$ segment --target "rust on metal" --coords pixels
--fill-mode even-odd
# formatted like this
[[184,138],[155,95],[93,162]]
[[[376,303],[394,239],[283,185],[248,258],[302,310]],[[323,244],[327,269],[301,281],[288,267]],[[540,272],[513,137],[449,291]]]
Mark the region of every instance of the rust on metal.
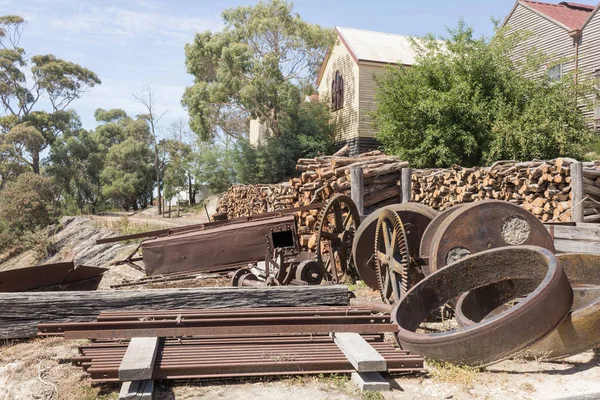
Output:
[[98,239],[95,244],[103,244],[129,240],[148,238],[155,238],[167,236],[184,234],[225,225],[255,221],[263,219],[279,217],[301,211],[321,208],[324,203],[315,203],[315,204],[282,210],[273,211],[246,217],[241,217],[229,220],[222,220],[173,228],[164,229],[126,235],[117,236],[108,238]]
[[[153,379],[212,378],[223,378],[276,375],[333,373],[351,373],[354,368],[329,335],[283,335],[259,338],[249,337],[219,338],[196,338],[164,339],[160,342],[154,366]],[[127,348],[127,342],[115,342],[94,343],[79,348],[80,355],[72,358],[72,364],[83,369],[94,381],[118,381],[118,369]],[[383,335],[363,335],[364,339],[384,357],[390,373],[423,372],[423,358],[404,350],[398,350],[384,340]]]
[[352,252],[354,263],[361,278],[365,284],[374,290],[379,289],[374,254],[374,243],[378,217],[380,212],[384,210],[390,210],[397,213],[406,229],[406,233],[408,244],[409,254],[414,261],[419,256],[418,251],[421,238],[429,224],[436,216],[438,212],[427,206],[416,203],[403,203],[385,206],[366,217],[362,222],[356,233],[353,244]]
[[84,281],[89,281],[90,285],[85,286],[85,290],[95,290],[99,283],[102,275],[108,269],[95,267],[79,266],[76,267],[71,256],[69,260],[51,264],[45,264],[3,271],[0,272],[0,292],[17,292],[37,289],[45,287],[72,284]]
[[322,265],[327,274],[327,280],[333,283],[338,283],[340,279],[348,273],[352,264],[352,244],[355,232],[360,226],[360,216],[357,207],[349,196],[339,194],[329,199],[319,213],[315,228],[317,235],[316,261]]
[[[561,254],[556,256],[559,263],[574,289],[573,308],[571,314],[551,333],[543,339],[526,349],[527,353],[540,356],[549,359],[561,358],[580,353],[600,345],[600,275],[600,255],[590,254]],[[461,296],[456,308],[456,317],[459,324],[466,327],[480,321],[507,302],[522,296],[528,295],[535,287],[535,282],[529,279],[517,280],[513,279],[482,287],[471,291]]]
[[236,265],[263,260],[267,244],[279,241],[288,242],[292,247],[298,248],[295,218],[292,214],[280,217],[272,218],[244,223],[230,224],[207,230],[150,240],[143,243],[142,247],[146,272],[150,275],[196,270],[197,271],[210,270],[222,265]]
[[[554,329],[564,320],[572,305],[573,293],[566,275],[551,252],[537,246],[514,246],[488,250],[466,257],[435,272],[417,284],[399,301],[391,317],[399,326],[397,338],[402,347],[429,358],[460,364],[483,366],[502,360],[538,341]],[[475,324],[465,329],[433,334],[420,334],[416,332],[420,324],[435,310],[451,299],[467,291],[507,279],[526,279],[536,281],[537,287],[524,300],[494,317]]]
[[431,250],[428,264],[423,267],[426,275],[431,274],[448,264],[468,255],[495,248],[507,246],[524,245],[539,246],[554,252],[554,243],[546,228],[534,215],[515,205],[504,201],[486,200],[463,206],[455,212],[450,214],[437,230],[431,242]]
[[421,242],[419,248],[419,254],[422,259],[428,260],[430,255],[431,245],[432,239],[442,223],[452,214],[460,209],[461,205],[456,205],[447,209],[437,215],[426,228],[421,238]]

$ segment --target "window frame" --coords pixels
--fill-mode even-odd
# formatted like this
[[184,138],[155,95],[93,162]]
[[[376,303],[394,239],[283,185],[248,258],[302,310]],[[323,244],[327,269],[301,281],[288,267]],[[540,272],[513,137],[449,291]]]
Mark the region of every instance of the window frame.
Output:
[[331,92],[331,99],[332,111],[336,111],[342,109],[344,105],[344,82],[343,77],[339,70],[337,70],[332,81]]
[[[561,79],[563,75],[563,64],[558,64],[547,67],[546,68],[546,74],[548,78],[552,83]],[[554,76],[554,72],[557,68],[559,74],[555,75]]]

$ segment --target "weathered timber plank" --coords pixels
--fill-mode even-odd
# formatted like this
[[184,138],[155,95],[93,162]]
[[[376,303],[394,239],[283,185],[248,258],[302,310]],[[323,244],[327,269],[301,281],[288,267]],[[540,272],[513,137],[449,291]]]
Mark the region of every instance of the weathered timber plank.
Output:
[[124,382],[121,388],[119,395],[119,400],[152,400],[153,396],[154,382],[153,380],[146,380],[142,381]]
[[554,242],[556,251],[559,253],[579,253],[600,254],[600,241],[593,242],[591,241],[585,241],[565,239],[555,239]]
[[343,332],[333,334],[334,341],[338,347],[344,354],[351,363],[357,372],[376,372],[387,371],[387,364],[385,359],[358,333]]
[[265,307],[313,306],[320,305],[348,305],[348,290],[346,286],[292,286],[257,288],[233,288],[165,289],[129,290],[114,290],[83,292],[38,292],[0,293],[0,302],[2,309],[0,316],[0,339],[36,337],[37,332],[37,324],[43,322],[92,321],[101,311],[116,310],[120,311],[131,310],[168,310],[192,308]]
[[390,385],[388,381],[378,372],[366,372],[362,373],[354,372],[351,376],[352,381],[358,386],[361,391],[385,391],[390,390]]
[[152,374],[154,366],[154,362],[159,342],[159,337],[136,337],[131,339],[120,365],[118,374],[120,381],[138,381],[152,379]]
[[553,227],[554,231],[554,239],[566,239],[582,241],[589,241],[600,242],[600,226],[597,224],[590,224],[587,226],[566,226],[556,225]]

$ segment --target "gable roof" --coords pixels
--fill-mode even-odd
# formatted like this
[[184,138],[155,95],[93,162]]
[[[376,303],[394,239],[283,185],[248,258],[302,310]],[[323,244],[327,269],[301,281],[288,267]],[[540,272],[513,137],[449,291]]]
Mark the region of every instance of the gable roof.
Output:
[[[361,61],[385,64],[395,64],[400,62],[404,65],[414,65],[416,54],[411,45],[409,36],[372,31],[352,28],[336,27],[335,31],[342,44],[346,47],[351,56],[357,64]],[[319,85],[331,52],[331,48],[326,55],[317,78],[317,86]]]
[[415,61],[415,53],[412,49],[409,37],[404,35],[385,33],[352,28],[336,27],[338,35],[356,61],[366,61],[391,64],[400,62],[405,65],[412,65]]
[[595,8],[591,13],[588,18],[583,25],[581,29],[584,29],[594,16],[595,15],[599,13],[600,7],[600,1],[597,6]]
[[[519,4],[531,10],[569,31],[580,30],[594,10],[596,6],[570,2],[562,2],[558,4],[554,4],[528,0],[518,0],[516,5]],[[514,7],[513,10],[505,22],[507,21],[514,11]]]

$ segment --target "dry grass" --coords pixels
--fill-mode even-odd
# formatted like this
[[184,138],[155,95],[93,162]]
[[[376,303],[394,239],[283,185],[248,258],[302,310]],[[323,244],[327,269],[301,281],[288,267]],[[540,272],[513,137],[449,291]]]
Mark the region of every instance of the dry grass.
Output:
[[482,370],[478,368],[457,365],[446,362],[440,362],[432,360],[427,360],[427,369],[432,379],[439,382],[457,384],[462,386],[469,387],[478,381],[478,375]]

